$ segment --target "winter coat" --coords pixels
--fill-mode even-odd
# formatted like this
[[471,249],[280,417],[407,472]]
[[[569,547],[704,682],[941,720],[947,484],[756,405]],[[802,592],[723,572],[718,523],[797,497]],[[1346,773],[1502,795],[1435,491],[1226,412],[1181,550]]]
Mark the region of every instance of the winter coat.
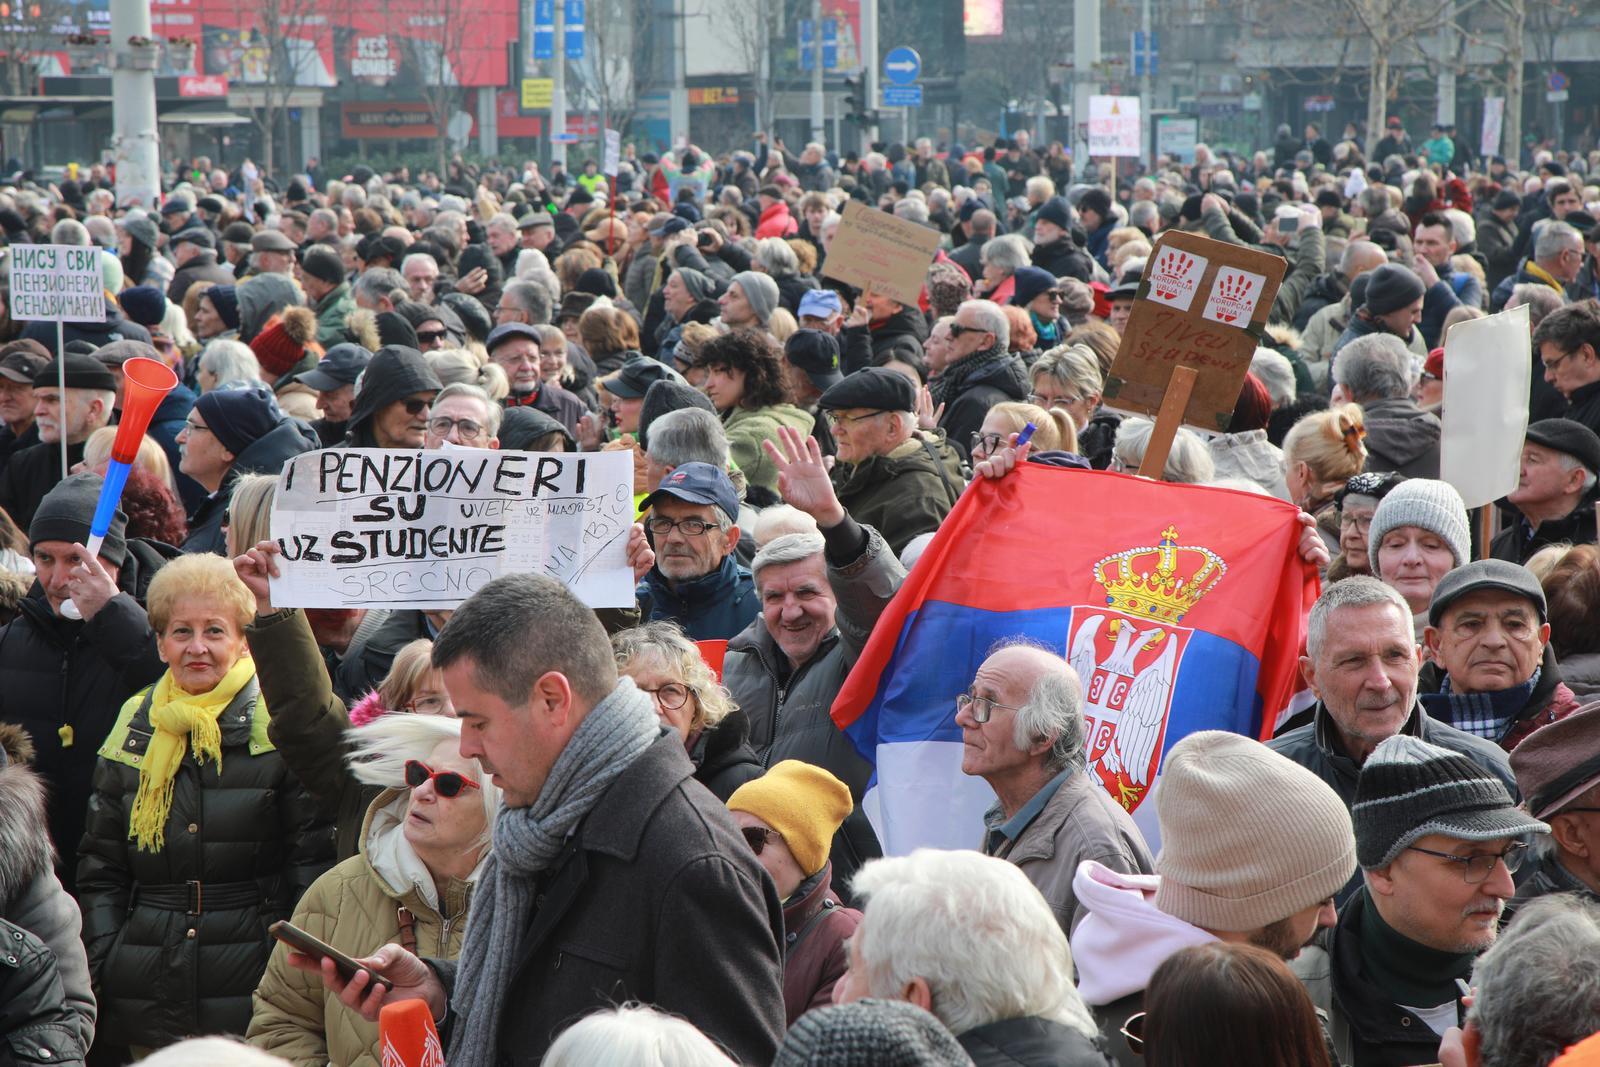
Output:
[[1519,908],[1535,898],[1558,893],[1576,894],[1589,903],[1600,903],[1600,895],[1569,871],[1561,861],[1553,842],[1548,835],[1539,835],[1535,840],[1523,867],[1517,874],[1516,898],[1507,902],[1501,925],[1509,923]]
[[[636,999],[687,1021],[745,1064],[769,1064],[783,1032],[782,910],[771,881],[738,832],[726,808],[691,780],[693,769],[675,732],[665,732],[602,793],[539,881],[534,908],[514,972],[506,984],[497,1044],[505,1067],[536,1067],[560,1030],[595,1010]],[[458,963],[430,959],[448,991],[455,987]]]
[[[413,609],[393,610],[357,654],[347,654],[339,666],[334,681],[334,691],[345,704],[352,704],[376,688],[388,674],[394,658],[403,647],[415,640],[433,637],[423,611]],[[359,823],[371,796],[355,810],[355,820]],[[341,850],[341,859],[354,854],[355,839],[350,837],[348,855]],[[251,626],[247,632],[254,633],[256,628]]]
[[778,201],[762,211],[754,235],[757,240],[769,237],[778,237],[783,238],[794,236],[798,228],[786,202]]
[[[44,496],[62,480],[62,457],[59,442],[40,442],[13,453],[0,470],[0,505],[24,534],[28,531],[35,513]],[[84,442],[67,445],[67,465],[69,470],[83,460]]]
[[989,365],[964,381],[959,392],[946,400],[944,413],[939,422],[939,427],[945,430],[948,442],[969,456],[971,435],[980,430],[990,408],[1001,402],[1024,400],[1032,389],[1023,360],[1013,357]]
[[1566,298],[1565,287],[1530,259],[1523,262],[1520,269],[1500,281],[1492,291],[1489,308],[1491,315],[1504,309],[1511,296],[1515,286],[1522,284],[1542,285],[1551,289],[1564,301]]
[[1424,411],[1409,397],[1369,401],[1362,404],[1366,431],[1365,445],[1368,453],[1365,469],[1370,472],[1397,471],[1411,478],[1439,478],[1442,424],[1437,416]]
[[818,280],[810,274],[788,274],[773,278],[779,289],[779,305],[797,316],[799,305],[806,293],[819,288]]
[[842,373],[849,374],[888,358],[897,350],[912,349],[920,355],[928,333],[927,321],[917,307],[902,307],[884,320],[864,326],[845,327],[839,335]]
[[[1269,318],[1269,322],[1287,324],[1294,320],[1301,301],[1310,290],[1325,266],[1325,238],[1320,228],[1302,230],[1299,237],[1285,254],[1288,261],[1288,268],[1278,290]],[[1269,250],[1276,251],[1276,247],[1268,245]]]
[[[454,959],[460,954],[474,876],[465,881],[448,879],[442,899],[433,877],[405,839],[403,831],[410,791],[390,788],[375,798],[362,827],[359,854],[342,862],[316,880],[295,907],[292,923],[351,957],[368,956],[383,944],[404,944],[421,956]],[[345,1008],[316,978],[287,965],[287,946],[275,945],[266,971],[254,993],[247,1040],[252,1045],[301,1067],[380,1067],[384,1059],[378,1045],[378,1027]]]
[[736,708],[713,727],[701,731],[688,747],[688,755],[695,767],[694,778],[725,803],[740,786],[763,775],[765,767],[749,743],[749,720],[742,710]]
[[[142,601],[150,580],[166,559],[150,542],[129,541],[129,554],[117,577],[121,592],[88,621],[73,621],[56,616],[37,583],[22,604],[20,614],[0,632],[0,722],[18,724],[32,737],[35,754],[33,768],[48,786],[48,827],[62,867],[57,872],[70,892],[74,885],[74,854],[81,839],[96,766],[96,751],[116,721],[116,711],[128,697],[161,676],[164,669]],[[160,546],[167,553],[176,554],[169,546]]]
[[1491,213],[1486,213],[1477,223],[1475,242],[1476,248],[1486,259],[1486,280],[1491,289],[1498,286],[1501,281],[1515,272],[1517,265],[1513,251],[1517,235],[1515,224],[1503,222]]
[[100,1004],[99,1037],[113,1044],[159,1047],[198,1033],[244,1034],[251,1015],[250,999],[271,954],[266,926],[290,915],[295,902],[332,861],[332,834],[311,799],[267,737],[268,711],[253,678],[220,715],[223,772],[212,762],[198,763],[188,744],[174,780],[163,848],[154,852],[139,848],[129,835],[130,813],[139,784],[139,763],[156,733],[149,719],[153,687],[129,698],[101,749],[78,865],[78,885],[84,920],[83,934]]
[[1361,956],[1361,927],[1375,918],[1368,891],[1364,888],[1341,907],[1338,924],[1320,937],[1319,944],[1305,947],[1289,966],[1301,980],[1326,1025],[1338,1063],[1348,1067],[1404,1067],[1408,1065],[1437,1063],[1440,1037],[1426,1021],[1408,1009],[1396,1004],[1365,976]]
[[1340,303],[1348,292],[1348,285],[1341,273],[1329,272],[1315,278],[1302,296],[1291,323],[1294,328],[1304,334],[1313,316],[1327,306]]
[[341,343],[345,338],[346,319],[357,307],[349,283],[343,281],[312,306],[317,320],[317,342],[325,348]]
[[219,263],[215,250],[201,248],[182,266],[177,268],[173,278],[166,291],[167,300],[181,305],[190,288],[196,283],[205,282],[211,285],[233,285],[235,280],[232,269]]
[[[1543,652],[1539,679],[1523,708],[1519,711],[1497,743],[1508,753],[1539,728],[1565,717],[1580,708],[1580,702],[1564,681],[1553,650],[1547,643]],[[1418,694],[1441,692],[1445,673],[1437,663],[1430,661],[1421,667],[1418,678]]]
[[[344,702],[334,692],[316,640],[303,611],[296,609],[261,619],[246,627],[245,635],[257,668],[262,697],[271,711],[266,737],[316,803],[323,817],[335,824],[335,860],[342,863],[357,855],[370,806],[382,789],[359,782],[346,765],[347,733],[351,723]],[[421,613],[395,612],[398,616]]]
[[1284,477],[1284,459],[1280,449],[1268,441],[1266,430],[1251,430],[1215,436],[1208,443],[1215,468],[1215,477],[1219,479],[1228,477],[1245,479],[1259,486],[1269,494],[1287,501],[1288,495]]
[[859,808],[872,769],[830,717],[831,706],[885,607],[903,582],[906,571],[877,532],[848,520],[848,528],[860,532],[835,536],[864,538],[864,547],[854,559],[837,560],[831,551],[826,553],[828,581],[836,599],[835,626],[806,663],[792,668],[759,615],[729,643],[723,669],[723,683],[750,720],[751,744],[766,767],[792,758],[824,768],[849,785],[856,808],[835,837],[832,854],[836,884],[845,886],[860,864],[879,852],[876,837]]
[[0,953],[0,1063],[80,1063],[93,1041],[96,1014],[77,903],[66,893],[53,871],[54,852],[47,829],[46,784],[26,763],[34,755],[32,742],[19,726],[0,726],[0,876],[0,942],[8,950]]
[[1126,811],[1112,800],[1100,783],[1084,771],[1069,774],[1046,803],[1013,842],[1000,837],[998,847],[983,851],[1006,860],[1021,869],[1048,903],[1064,933],[1069,935],[1083,915],[1072,884],[1081,864],[1088,860],[1121,874],[1153,874],[1153,859],[1142,836]]
[[872,455],[856,463],[837,463],[830,474],[840,502],[856,521],[876,529],[897,556],[917,535],[936,530],[965,487],[960,454],[947,443],[941,431],[918,431],[886,455]]
[[997,1021],[972,1028],[956,1035],[957,1041],[972,1060],[975,1067],[1112,1067],[1116,1062],[1105,1049],[1103,1039],[1097,1034],[1092,1037],[1054,1020],[1031,1016]]
[[1559,663],[1564,681],[1581,705],[1600,699],[1600,653],[1571,653],[1560,658]]
[[723,423],[731,457],[745,476],[749,486],[767,491],[775,497],[777,493],[777,470],[762,448],[762,442],[770,440],[777,444],[779,426],[788,426],[798,430],[803,437],[812,431],[813,416],[792,404],[776,404],[758,408],[735,407],[723,414]]
[[1600,431],[1600,382],[1592,382],[1579,387],[1570,396],[1570,404],[1562,416],[1580,422],[1592,430]]
[[[1369,334],[1387,332],[1380,322],[1365,317],[1361,314],[1351,313],[1348,318],[1346,326],[1335,345],[1330,359],[1334,359],[1342,348],[1352,341]],[[1422,358],[1426,358],[1428,350],[1420,332],[1416,327],[1412,327],[1408,336],[1402,339],[1410,351]]]
[[679,581],[674,589],[657,567],[652,567],[635,589],[642,621],[668,619],[677,622],[692,640],[726,640],[737,634],[759,615],[760,607],[750,571],[739,565],[730,551],[717,569],[699,578]]
[[227,555],[226,534],[224,528],[234,486],[243,475],[257,473],[278,475],[286,462],[298,455],[322,448],[321,440],[310,425],[298,419],[288,418],[238,453],[219,490],[209,496],[189,517],[189,535],[181,549],[186,553],[208,553]]
[[861,912],[843,905],[831,886],[832,864],[825,864],[822,870],[801,884],[782,909],[785,931],[784,954],[784,995],[787,1027],[808,1011],[831,1004],[834,987],[848,969],[849,963],[845,940],[854,934],[861,921]]
[[1214,935],[1157,909],[1153,901],[1161,880],[1156,876],[1119,874],[1090,861],[1081,866],[1073,883],[1080,908],[1086,913],[1071,936],[1072,957],[1078,973],[1079,990],[1099,1026],[1102,1039],[1120,1067],[1143,1067],[1142,1053],[1134,1051],[1120,1031],[1130,1017],[1143,1010],[1143,995],[1153,974],[1160,965],[1183,948],[1216,942]]
[[1087,283],[1093,279],[1093,262],[1091,257],[1068,236],[1047,244],[1036,244],[1030,257],[1033,265],[1049,272],[1057,278],[1073,278]]

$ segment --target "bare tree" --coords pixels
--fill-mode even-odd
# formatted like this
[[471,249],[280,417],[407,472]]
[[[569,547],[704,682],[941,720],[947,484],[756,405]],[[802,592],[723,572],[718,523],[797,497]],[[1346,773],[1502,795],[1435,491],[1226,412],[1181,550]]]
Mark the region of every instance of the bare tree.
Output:
[[774,109],[774,75],[772,57],[774,41],[788,23],[786,0],[736,0],[728,5],[730,20],[729,34],[736,45],[738,55],[750,72],[755,93],[755,125],[757,130],[769,130],[772,124]]
[[636,89],[642,71],[648,68],[649,37],[642,30],[651,14],[643,0],[589,0],[586,13],[586,56],[583,62],[572,67],[570,74],[593,103],[602,129],[613,128],[627,135],[638,103]]
[[296,87],[315,83],[322,63],[316,46],[335,19],[331,8],[345,0],[235,0],[239,27],[230,75],[237,81],[262,91],[261,105],[250,108],[251,117],[263,140],[263,173],[274,174],[277,170],[276,146],[280,136],[286,156],[292,157],[289,142],[289,101]]
[[74,24],[79,8],[63,0],[14,0],[0,9],[0,63],[4,65],[5,83],[11,96],[20,96],[28,92],[38,73],[38,64],[44,52],[58,50],[61,44],[60,29]]
[[406,12],[401,22],[414,63],[421,76],[420,88],[435,127],[438,170],[442,180],[446,174],[450,150],[449,123],[459,110],[462,98],[461,72],[456,65],[463,62],[463,50],[474,13],[466,0],[404,0],[389,7]]

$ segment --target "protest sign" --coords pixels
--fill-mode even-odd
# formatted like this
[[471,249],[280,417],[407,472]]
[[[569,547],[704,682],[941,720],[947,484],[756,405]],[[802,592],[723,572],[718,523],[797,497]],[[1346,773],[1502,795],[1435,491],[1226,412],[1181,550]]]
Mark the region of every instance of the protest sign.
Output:
[[634,581],[624,553],[634,514],[632,455],[625,451],[576,455],[464,449],[437,450],[327,449],[293,457],[280,473],[271,519],[271,536],[282,547],[282,576],[271,582],[272,601],[278,607],[452,609],[494,578],[517,573],[543,574],[561,581],[590,607],[628,607],[634,604]]
[[1089,102],[1088,129],[1090,155],[1096,157],[1137,157],[1141,155],[1141,118],[1139,97],[1092,95]]
[[823,274],[857,288],[886,296],[906,306],[917,306],[927,270],[939,246],[941,234],[933,228],[894,216],[852,200],[846,204],[839,227],[823,267]]
[[62,322],[103,322],[106,314],[103,277],[98,247],[14,244],[10,250],[10,316],[17,320],[48,320]]
[[1191,366],[1198,375],[1181,421],[1212,432],[1226,432],[1238,395],[1287,266],[1282,257],[1192,234],[1172,231],[1161,234],[1147,263],[1119,349],[1106,381],[1104,396],[1109,406],[1120,411],[1156,415],[1177,366]]
[[602,168],[603,173],[612,178],[617,177],[620,168],[621,150],[621,136],[619,131],[607,128],[604,132],[604,160]]
[[1520,461],[1529,415],[1527,403],[1532,366],[1528,309],[1525,305],[1482,319],[1458,323],[1446,333],[1443,420],[1440,448],[1441,478],[1456,488],[1468,509],[1488,504],[1512,492],[1519,483]]

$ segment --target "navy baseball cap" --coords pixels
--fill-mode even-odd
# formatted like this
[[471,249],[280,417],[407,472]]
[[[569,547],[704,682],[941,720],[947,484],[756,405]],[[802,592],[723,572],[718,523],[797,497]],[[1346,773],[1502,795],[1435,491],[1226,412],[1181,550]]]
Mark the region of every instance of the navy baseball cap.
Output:
[[654,237],[665,237],[690,229],[690,223],[681,217],[675,215],[648,229],[648,235]]
[[703,462],[689,462],[678,466],[663,478],[658,488],[644,499],[641,507],[648,507],[664,495],[692,503],[716,505],[730,520],[737,520],[739,512],[739,499],[730,479],[723,470]]
[[351,343],[342,343],[331,347],[314,368],[300,375],[297,381],[311,389],[321,392],[330,392],[348,384],[353,386],[372,358],[372,353],[362,346]]

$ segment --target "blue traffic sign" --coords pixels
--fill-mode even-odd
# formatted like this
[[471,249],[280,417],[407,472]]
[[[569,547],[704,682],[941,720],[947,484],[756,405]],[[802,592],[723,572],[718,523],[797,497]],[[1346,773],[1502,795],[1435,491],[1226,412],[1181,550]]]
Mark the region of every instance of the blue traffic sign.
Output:
[[923,87],[919,84],[911,85],[894,85],[882,87],[882,106],[887,107],[920,107],[923,103]]
[[823,19],[822,41],[823,61],[824,69],[833,70],[838,67],[838,20],[833,18]]
[[565,55],[568,60],[580,60],[584,58],[585,50],[585,0],[565,0]]
[[532,59],[537,60],[546,60],[554,58],[554,38],[555,0],[535,0],[533,11],[532,42]]
[[[920,56],[915,49],[905,46],[893,48],[885,57],[883,68],[885,79],[894,86],[909,86],[916,82],[921,70]],[[904,106],[902,105],[885,105],[889,106]]]

